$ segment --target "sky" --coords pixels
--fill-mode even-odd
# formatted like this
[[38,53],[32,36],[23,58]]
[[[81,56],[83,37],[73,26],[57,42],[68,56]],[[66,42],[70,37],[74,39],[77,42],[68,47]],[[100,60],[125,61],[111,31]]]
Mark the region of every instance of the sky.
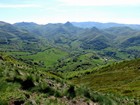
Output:
[[68,21],[73,22],[85,22],[89,21],[96,22],[104,22],[102,23],[112,22],[130,24],[140,24],[140,0],[0,0],[0,21],[4,21],[9,23],[24,22],[34,22],[39,24],[56,23],[64,23]]

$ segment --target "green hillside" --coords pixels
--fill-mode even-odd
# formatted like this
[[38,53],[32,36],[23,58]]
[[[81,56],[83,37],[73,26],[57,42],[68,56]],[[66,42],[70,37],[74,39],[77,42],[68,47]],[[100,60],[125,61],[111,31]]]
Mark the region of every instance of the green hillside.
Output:
[[53,66],[57,61],[57,60],[61,59],[66,56],[68,55],[68,53],[64,51],[60,50],[62,49],[52,48],[48,48],[47,50],[33,54],[19,56],[19,58],[22,58],[24,60],[32,60],[34,62],[39,63],[37,64],[41,63],[48,68]]
[[96,90],[101,92],[110,93],[114,93],[120,95],[126,95],[131,97],[135,97],[139,99],[140,99],[140,65],[140,59],[136,59],[138,60],[124,61],[119,63],[115,63],[111,65],[106,66],[96,70],[95,72],[95,70],[89,74],[85,75],[80,76],[82,77],[77,78],[73,78],[72,81],[74,83],[80,85],[86,85],[86,86],[91,88],[92,90]]
[[52,73],[43,71],[38,68],[32,68],[33,65],[28,64],[28,65],[11,57],[1,53],[0,56],[0,83],[1,81],[0,88],[0,104],[3,105],[31,105],[38,105],[42,104],[47,105],[80,105],[82,104],[87,105],[91,104],[108,105],[120,105],[118,104],[129,105],[127,104],[133,105],[135,101],[138,101],[135,99],[129,98],[125,103],[126,98],[125,97],[121,97],[109,95],[97,92],[92,91],[85,87],[86,86],[83,87],[75,86],[67,82],[60,77]]

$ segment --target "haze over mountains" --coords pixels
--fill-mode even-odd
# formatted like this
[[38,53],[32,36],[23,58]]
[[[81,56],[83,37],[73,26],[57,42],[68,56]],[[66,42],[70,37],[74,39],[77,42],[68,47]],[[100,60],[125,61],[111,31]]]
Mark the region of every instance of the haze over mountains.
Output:
[[[82,22],[72,22],[60,23],[41,25],[31,22],[22,22],[11,24],[4,22],[0,21],[0,77],[1,87],[0,92],[3,92],[3,96],[0,97],[0,104],[4,104],[6,105],[10,102],[14,105],[19,105],[15,103],[27,104],[34,103],[41,104],[42,102],[45,104],[56,104],[79,105],[83,103],[86,105],[93,104],[93,103],[101,105],[135,105],[139,104],[140,94],[139,88],[140,81],[139,77],[140,71],[139,72],[140,67],[139,63],[140,53],[140,25],[119,24],[115,23]],[[20,93],[20,96],[16,95]],[[126,96],[130,98],[126,98]],[[118,88],[121,87],[122,89]]]
[[[0,34],[1,32],[0,41],[1,51],[21,51],[28,52],[37,53],[45,51],[48,53],[47,49],[54,48],[55,52],[61,53],[59,57],[55,58],[51,64],[50,64],[44,59],[45,66],[48,68],[51,66],[51,67],[56,66],[55,70],[61,70],[59,71],[66,70],[76,70],[84,68],[86,69],[95,67],[98,65],[102,65],[107,63],[108,62],[124,60],[132,59],[140,57],[140,31],[136,29],[134,28],[136,27],[123,26],[117,27],[119,26],[101,29],[95,27],[87,28],[82,28],[74,26],[72,23],[68,22],[64,23],[65,24],[59,23],[53,24],[39,25],[35,23],[22,22],[20,23],[11,24],[3,22],[0,22]],[[81,56],[82,56],[87,59],[82,62],[81,63],[82,59]],[[72,62],[65,60],[66,58],[68,59],[70,58]],[[62,58],[61,58],[65,54],[69,56]],[[77,63],[72,63],[75,58]],[[88,54],[88,58],[84,57],[87,53]],[[64,66],[60,63],[62,62],[66,64]],[[58,58],[59,58],[61,62],[58,62]],[[53,52],[53,49],[49,51]],[[61,69],[58,67],[61,66]],[[98,58],[97,60],[96,62],[96,58]],[[79,65],[81,66],[79,69]],[[35,59],[38,61],[40,60]],[[32,59],[32,57],[29,58]],[[68,66],[71,65],[71,67]],[[41,53],[40,56],[41,58]],[[59,65],[54,65],[57,64]]]
[[96,27],[100,29],[103,29],[113,27],[123,27],[127,26],[134,29],[140,29],[140,25],[138,24],[124,24],[111,22],[107,23],[93,22],[72,22],[72,24],[78,27],[87,28]]
[[[92,28],[78,28],[83,26],[84,25],[80,25],[79,27],[74,26],[72,23],[68,22],[64,24],[59,23],[57,24],[53,24],[39,25],[35,23],[28,23],[24,22],[12,24],[7,23],[3,22],[0,22],[0,31],[2,34],[0,40],[1,38],[1,43],[2,47],[4,45],[8,47],[13,46],[18,49],[23,49],[27,50],[30,45],[34,44],[35,48],[40,49],[41,47],[47,45],[43,43],[44,41],[48,43],[49,44],[56,45],[64,47],[68,49],[74,48],[75,49],[82,49],[101,50],[112,49],[116,50],[120,52],[123,52],[129,55],[130,53],[133,55],[137,57],[138,55],[140,42],[139,40],[140,36],[139,25],[131,25],[115,24],[111,25],[99,23],[97,23],[101,25],[99,30],[98,25],[96,26],[95,23],[89,23],[90,24],[94,24],[96,27],[92,27],[89,25]],[[130,50],[135,49],[133,52]],[[84,24],[82,23],[77,23],[79,24]],[[88,24],[87,23],[83,23],[86,24]],[[113,52],[113,51],[114,50],[110,51]],[[103,27],[105,28],[100,28]],[[136,53],[134,54],[131,53]]]

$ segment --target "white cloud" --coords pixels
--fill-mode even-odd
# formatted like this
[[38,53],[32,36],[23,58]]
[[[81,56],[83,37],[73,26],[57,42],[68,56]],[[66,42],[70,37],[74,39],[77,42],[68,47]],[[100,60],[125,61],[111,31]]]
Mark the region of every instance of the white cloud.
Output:
[[58,1],[67,5],[83,6],[107,6],[122,5],[140,5],[140,0],[58,0]]
[[39,7],[39,5],[31,4],[0,4],[0,8],[35,8]]

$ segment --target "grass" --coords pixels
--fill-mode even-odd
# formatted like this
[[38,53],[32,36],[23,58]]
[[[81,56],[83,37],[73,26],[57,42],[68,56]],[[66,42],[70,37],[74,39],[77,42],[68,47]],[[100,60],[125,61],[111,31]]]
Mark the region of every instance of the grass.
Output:
[[140,51],[140,46],[131,46],[133,47],[129,47],[126,49],[131,50],[135,50]]
[[125,61],[120,63],[112,64],[114,65],[109,65],[100,69],[97,71],[87,75],[77,78],[73,78],[72,81],[73,83],[77,84],[81,84],[85,85],[93,90],[95,90],[106,93],[114,93],[120,95],[126,95],[131,97],[135,97],[140,99],[140,92],[139,88],[140,84],[140,60],[133,60],[131,61]]
[[68,53],[56,48],[51,48],[49,49],[48,49],[44,51],[36,53],[22,52],[9,52],[6,54],[13,55],[14,55],[18,58],[22,58],[24,60],[32,60],[33,62],[37,62],[38,63],[43,62],[44,66],[48,67],[46,68],[52,67],[52,65],[54,65],[57,61],[59,59],[64,57],[68,55]]
[[[86,88],[86,84],[85,86],[77,86],[70,84],[70,83],[59,76],[54,74],[50,72],[43,71],[38,68],[34,69],[33,65],[26,65],[26,64],[11,57],[4,55],[0,55],[0,88],[0,104],[5,105],[18,103],[27,105],[32,104],[39,104],[58,105],[67,105],[71,104],[75,102],[79,105],[82,103],[89,104],[89,102],[98,103],[96,104],[100,103],[100,105],[116,105],[119,103],[124,101],[124,98],[120,98],[118,97],[100,93],[99,92],[91,91],[92,90]],[[128,105],[129,101],[130,100],[123,105]],[[134,103],[134,101],[131,102]]]
[[6,52],[7,55],[9,55],[13,56],[11,55],[19,57],[17,56],[23,56],[31,54],[28,52],[24,52],[20,51],[16,52],[12,51],[14,52]]
[[100,65],[104,65],[106,63],[104,59],[94,53],[88,52],[79,52],[77,53],[71,54],[63,59],[61,59],[58,61],[53,69],[55,70],[53,71],[58,71],[58,72],[60,71],[64,73],[66,73],[74,71],[74,72],[77,71],[85,71],[85,70],[100,66]]

